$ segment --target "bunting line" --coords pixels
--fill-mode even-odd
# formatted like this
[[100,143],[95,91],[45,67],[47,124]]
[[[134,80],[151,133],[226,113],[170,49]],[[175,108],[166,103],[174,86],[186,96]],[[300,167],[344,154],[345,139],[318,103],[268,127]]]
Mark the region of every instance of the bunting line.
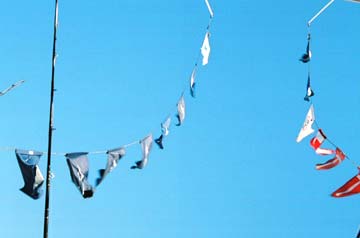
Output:
[[[308,40],[307,44],[306,53],[301,56],[300,61],[308,64],[308,76],[306,96],[305,96],[304,100],[311,103],[311,107],[308,113],[302,128],[297,138],[297,142],[300,142],[301,140],[314,132],[313,128],[311,127],[313,123],[318,132],[314,138],[310,140],[310,145],[314,148],[316,153],[322,155],[327,155],[335,153],[335,157],[323,163],[316,165],[316,169],[321,170],[327,170],[333,168],[342,162],[345,158],[359,170],[357,175],[352,178],[348,181],[341,187],[330,195],[337,198],[353,195],[359,193],[360,193],[360,169],[359,165],[346,154],[331,140],[323,133],[317,121],[317,116],[315,120],[314,110],[312,110],[312,114],[309,114],[313,108],[313,101],[311,98],[314,94],[311,88],[310,80],[311,76],[311,66],[310,66],[312,54],[310,47],[311,37],[311,31],[310,27],[313,21],[321,15],[335,0],[330,0],[326,5],[309,20],[307,24],[308,28]],[[327,149],[320,148],[324,141],[328,141],[328,143],[336,149],[336,151]],[[356,2],[360,2],[360,0],[355,0]]]

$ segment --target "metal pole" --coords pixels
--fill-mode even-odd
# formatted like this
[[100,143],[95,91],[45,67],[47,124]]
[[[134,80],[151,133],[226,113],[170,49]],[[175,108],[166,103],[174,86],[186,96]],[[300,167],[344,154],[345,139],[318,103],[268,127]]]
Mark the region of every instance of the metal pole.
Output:
[[56,37],[58,22],[58,0],[55,0],[55,6],[54,29],[53,41],[52,64],[52,75],[51,79],[50,102],[49,119],[48,138],[48,143],[47,158],[48,156],[47,165],[46,188],[45,202],[44,223],[44,238],[48,238],[49,213],[50,209],[49,210],[50,191],[51,169],[51,160],[52,138],[52,133],[54,128],[53,125],[53,116],[54,118],[53,111],[54,92],[55,90],[54,86],[55,76],[56,51]]
[[331,1],[327,3],[319,12],[308,21],[308,25],[310,28],[311,23],[324,11],[336,0],[329,0]]

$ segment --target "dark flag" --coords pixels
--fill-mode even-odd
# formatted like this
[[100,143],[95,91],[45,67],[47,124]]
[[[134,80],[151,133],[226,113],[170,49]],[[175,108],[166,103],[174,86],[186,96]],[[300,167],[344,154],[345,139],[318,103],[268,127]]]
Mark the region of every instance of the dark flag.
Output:
[[312,54],[310,48],[310,40],[311,38],[309,33],[308,35],[308,39],[307,39],[308,41],[306,49],[306,53],[302,55],[302,56],[299,60],[304,63],[308,63],[311,59]]
[[309,101],[309,98],[315,95],[314,94],[314,93],[312,89],[311,90],[310,79],[310,73],[308,76],[306,91],[306,94],[304,98],[305,101]]
[[39,160],[43,153],[35,151],[27,150],[22,150],[16,149],[15,152],[16,156],[24,181],[24,187],[19,189],[34,199],[38,199],[43,191],[40,188],[44,181],[44,178],[38,166]]
[[88,198],[93,196],[94,191],[92,187],[89,183],[87,179],[88,179],[89,168],[89,164],[87,154],[89,153],[83,152],[80,152],[76,153],[69,153],[65,155],[67,159],[67,163],[69,167],[70,171],[71,178],[74,184],[77,186],[81,193],[84,198]]

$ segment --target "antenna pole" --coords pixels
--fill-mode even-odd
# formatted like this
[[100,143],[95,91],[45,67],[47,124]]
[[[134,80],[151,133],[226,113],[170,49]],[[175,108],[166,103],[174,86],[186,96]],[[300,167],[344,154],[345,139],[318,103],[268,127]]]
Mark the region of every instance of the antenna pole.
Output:
[[43,236],[44,238],[48,238],[49,213],[50,209],[49,208],[50,193],[51,167],[51,160],[52,138],[52,133],[54,129],[53,124],[53,116],[54,118],[53,111],[54,92],[55,90],[54,86],[55,76],[56,51],[56,38],[58,22],[58,0],[55,0],[55,6],[54,29],[53,41],[52,62],[52,71],[51,82],[50,99],[49,122],[48,136],[47,165],[46,188],[45,202],[44,223],[44,231]]

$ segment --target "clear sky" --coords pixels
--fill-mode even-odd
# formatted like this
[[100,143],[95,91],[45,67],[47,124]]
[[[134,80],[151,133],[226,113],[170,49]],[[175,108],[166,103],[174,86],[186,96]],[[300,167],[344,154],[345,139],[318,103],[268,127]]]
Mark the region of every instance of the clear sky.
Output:
[[[307,22],[327,1],[293,1],[211,0],[215,15],[211,30],[211,52],[209,65],[199,68],[197,76],[197,97],[193,100],[186,89],[186,119],[181,127],[172,126],[170,134],[164,141],[165,148],[162,152],[154,145],[146,169],[134,171],[128,168],[142,156],[140,146],[131,147],[116,169],[106,177],[91,199],[84,199],[71,181],[65,157],[53,156],[53,169],[55,176],[51,185],[49,237],[120,237],[143,238],[195,237],[200,238],[224,237],[231,238],[290,237],[294,238],[323,237],[355,237],[359,223],[360,195],[339,199],[332,198],[330,194],[357,173],[357,168],[347,161],[330,171],[315,171],[315,164],[330,159],[316,155],[309,145],[309,137],[297,144],[295,140],[310,105],[304,101],[308,67],[297,60],[306,48]],[[204,0],[102,1],[59,1],[58,59],[56,67],[55,130],[53,136],[53,152],[66,152],[108,150],[140,139],[152,132],[155,138],[160,135],[160,123],[169,113],[176,114],[176,103],[183,89],[188,87],[188,80],[203,40],[209,16]],[[0,98],[2,115],[0,146],[46,151],[51,68],[54,2],[20,1],[0,2],[0,87],[4,88],[21,79],[26,80],[24,84]],[[358,144],[359,120],[360,32],[358,28],[360,5],[343,1],[337,1],[312,24],[312,86],[315,93],[314,104],[317,121],[324,131],[353,161],[360,163]],[[43,237],[44,196],[34,201],[19,191],[23,182],[14,152],[2,149],[0,153],[2,164],[2,192],[0,210],[0,237]],[[90,182],[94,183],[98,170],[106,165],[106,154],[90,155]],[[46,155],[40,161],[40,169],[45,175]]]

